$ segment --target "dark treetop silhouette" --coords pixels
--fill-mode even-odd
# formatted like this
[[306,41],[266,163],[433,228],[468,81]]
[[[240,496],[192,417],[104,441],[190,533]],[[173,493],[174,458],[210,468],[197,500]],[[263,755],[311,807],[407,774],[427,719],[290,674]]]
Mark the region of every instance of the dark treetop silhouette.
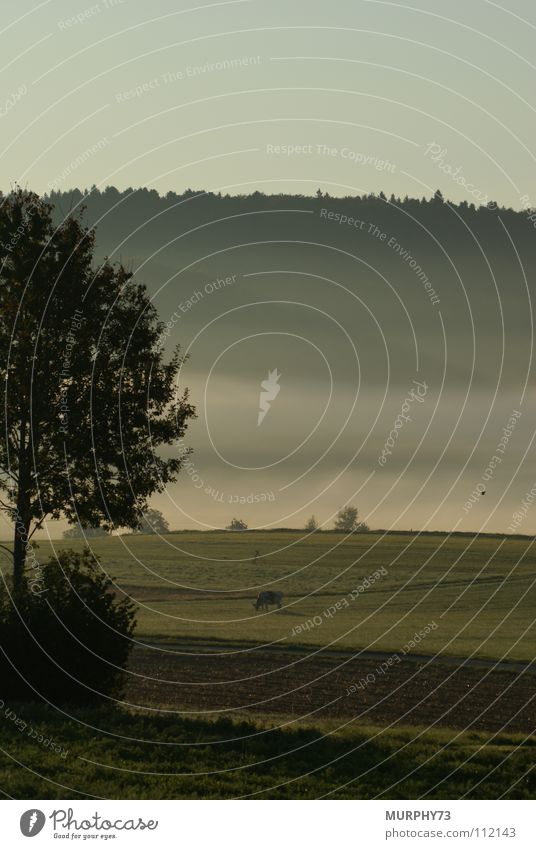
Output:
[[0,470],[1,506],[14,522],[13,577],[16,590],[24,585],[24,565],[30,538],[46,519],[64,516],[71,522],[89,526],[137,526],[151,493],[162,490],[179,472],[184,455],[162,458],[157,449],[181,438],[194,411],[186,392],[177,391],[177,378],[183,361],[177,348],[166,363],[160,341],[163,327],[144,287],[135,283],[128,272],[105,261],[93,269],[94,234],[73,215],[54,225],[51,207],[36,195],[19,189],[0,200],[0,376],[5,391],[1,411]]

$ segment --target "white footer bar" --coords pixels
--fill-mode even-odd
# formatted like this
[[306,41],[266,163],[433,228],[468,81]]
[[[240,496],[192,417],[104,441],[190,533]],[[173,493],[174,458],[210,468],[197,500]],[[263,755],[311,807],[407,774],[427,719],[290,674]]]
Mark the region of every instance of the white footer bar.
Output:
[[[532,849],[536,846],[536,803],[531,801],[299,801],[203,801],[181,800],[101,801],[33,801],[4,801],[0,803],[1,845],[6,847],[30,846],[95,845],[198,849],[271,849],[296,845],[309,849],[399,847],[415,849],[492,846]],[[35,836],[35,844],[28,841]]]

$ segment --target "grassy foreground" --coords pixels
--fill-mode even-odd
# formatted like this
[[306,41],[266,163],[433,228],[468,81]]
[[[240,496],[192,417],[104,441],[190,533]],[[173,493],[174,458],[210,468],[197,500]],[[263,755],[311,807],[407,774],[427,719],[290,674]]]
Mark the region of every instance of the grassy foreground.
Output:
[[[118,590],[129,594],[139,605],[137,640],[161,645],[210,642],[220,649],[278,641],[280,648],[305,645],[397,651],[430,621],[437,625],[413,651],[420,653],[532,660],[535,654],[534,626],[536,558],[531,539],[477,538],[365,534],[346,539],[336,534],[316,534],[304,539],[294,533],[191,533],[92,540],[92,548],[105,570],[116,577]],[[74,718],[41,705],[0,705],[0,787],[3,794],[17,799],[54,798],[366,798],[415,799],[500,798],[533,799],[536,792],[536,741],[517,734],[436,729],[363,727],[354,721],[337,728],[335,720],[304,724],[280,717],[185,718],[165,710],[134,713],[115,707],[76,712]],[[256,614],[251,603],[261,587],[284,591],[284,609]],[[83,542],[39,543],[37,554],[45,561],[55,549],[83,546]],[[383,573],[351,601],[351,593],[381,568]],[[350,600],[329,618],[323,612],[345,598]],[[299,626],[317,616],[320,622],[304,632]]]
[[0,784],[5,794],[18,799],[43,798],[296,798],[438,798],[535,798],[536,776],[533,769],[536,753],[536,742],[519,735],[478,733],[411,729],[382,730],[349,725],[338,731],[326,722],[317,727],[289,723],[278,728],[237,718],[213,721],[128,713],[118,709],[87,710],[76,714],[77,722],[36,704],[10,707],[20,720],[63,748],[65,755],[58,754],[3,716],[0,728]]
[[[128,536],[92,540],[90,545],[106,570],[117,578],[117,585],[139,604],[137,639],[153,643],[203,640],[255,644],[278,641],[281,648],[299,644],[337,648],[397,651],[428,623],[434,621],[438,626],[414,650],[420,653],[532,660],[536,654],[536,550],[531,539],[473,538],[438,535],[415,537],[404,535],[356,535],[347,539],[337,534],[314,534],[302,539],[300,534],[279,532],[215,533],[183,533],[157,536]],[[259,589],[281,589],[285,594],[284,609],[267,615],[256,614],[251,604]],[[39,542],[38,557],[45,559],[56,549],[82,546],[82,542]],[[353,601],[350,594],[380,568],[385,572]],[[334,616],[324,616],[323,611],[340,603]],[[317,623],[312,628],[302,629],[310,619]]]

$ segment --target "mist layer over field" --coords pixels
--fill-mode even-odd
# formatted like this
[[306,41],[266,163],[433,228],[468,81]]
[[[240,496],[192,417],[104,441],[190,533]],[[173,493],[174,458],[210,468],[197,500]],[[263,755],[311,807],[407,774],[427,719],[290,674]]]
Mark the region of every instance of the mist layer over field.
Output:
[[[52,195],[58,214],[84,202],[87,222],[96,226],[99,253],[124,262],[147,284],[165,324],[163,343],[171,349],[178,341],[189,355],[182,376],[200,413],[184,443],[194,449],[186,474],[154,502],[174,527],[222,527],[236,513],[251,526],[300,526],[312,512],[327,523],[343,503],[355,500],[370,526],[507,530],[533,484],[532,372],[532,303],[535,249],[533,224],[526,214],[503,209],[446,204],[440,197],[426,202],[380,197],[350,198],[254,195],[234,198],[194,192],[160,198],[155,191],[118,192],[110,188],[103,193]],[[275,369],[280,390],[259,427],[258,418],[261,383]],[[534,520],[528,514],[522,532],[531,532]]]

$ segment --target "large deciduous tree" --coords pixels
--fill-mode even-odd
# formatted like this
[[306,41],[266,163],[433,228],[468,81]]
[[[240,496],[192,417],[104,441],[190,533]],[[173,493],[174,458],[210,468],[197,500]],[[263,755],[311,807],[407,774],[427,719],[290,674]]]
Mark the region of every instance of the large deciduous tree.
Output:
[[151,494],[162,489],[178,475],[185,452],[168,451],[165,457],[158,452],[162,446],[172,446],[184,436],[189,419],[196,414],[186,392],[177,388],[183,359],[177,348],[166,362],[163,349],[163,326],[144,286],[135,282],[129,272],[106,261],[94,267],[95,233],[83,225],[80,215],[69,215],[58,227],[53,223],[52,207],[35,194],[18,189],[0,199],[0,376],[3,394],[0,416],[0,473],[1,505],[14,523],[13,578],[15,590],[25,587],[24,568],[31,537],[47,518],[66,517],[69,522],[89,526],[137,528]]

